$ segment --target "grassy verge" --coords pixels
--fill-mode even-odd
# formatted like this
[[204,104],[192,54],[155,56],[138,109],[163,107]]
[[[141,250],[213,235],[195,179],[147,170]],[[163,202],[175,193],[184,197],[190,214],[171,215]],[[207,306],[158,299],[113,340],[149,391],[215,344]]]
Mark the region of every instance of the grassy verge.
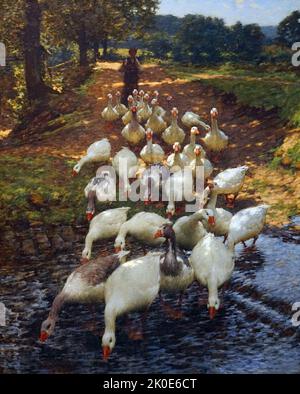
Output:
[[[77,161],[45,155],[31,156],[3,155],[0,158],[0,186],[2,193],[0,204],[0,226],[10,223],[24,221],[32,225],[37,224],[45,225],[76,224],[87,224],[85,214],[87,202],[84,195],[84,189],[98,168],[97,164],[85,166],[77,177],[71,177],[72,169]],[[146,208],[142,202],[135,203],[130,201],[124,202],[115,201],[110,204],[102,203],[97,203],[97,213],[106,209],[127,206],[131,206],[130,217]],[[164,208],[154,210],[158,213],[164,215]],[[149,207],[149,211],[153,211],[153,207]]]
[[201,80],[202,83],[212,86],[227,93],[231,93],[235,95],[239,103],[256,108],[262,108],[266,110],[277,109],[279,115],[284,121],[288,122],[297,127],[300,127],[300,88],[299,75],[292,71],[284,72],[265,67],[260,69],[250,65],[246,67],[229,64],[226,64],[221,66],[212,68],[187,67],[174,65],[168,65],[167,70],[172,76],[189,80]]
[[[224,92],[234,94],[238,103],[252,107],[268,110],[276,109],[281,119],[289,124],[298,128],[300,127],[300,87],[299,76],[296,72],[290,71],[285,72],[276,70],[276,68],[269,65],[259,68],[251,65],[243,66],[239,66],[231,64],[225,64],[221,66],[210,68],[204,68],[189,66],[167,65],[166,68],[168,73],[177,78],[185,79],[191,81],[201,81],[201,83],[206,84]],[[280,163],[293,169],[300,169],[300,155],[299,130],[294,130],[295,136],[288,135],[283,145],[274,151],[274,158],[270,164],[271,168],[276,169]]]

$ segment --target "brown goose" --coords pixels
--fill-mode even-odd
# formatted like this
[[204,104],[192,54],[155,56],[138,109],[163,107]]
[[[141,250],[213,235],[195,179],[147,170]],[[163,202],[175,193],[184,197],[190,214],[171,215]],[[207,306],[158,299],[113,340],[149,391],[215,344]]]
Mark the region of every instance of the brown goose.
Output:
[[40,341],[45,342],[53,332],[60,312],[64,304],[69,303],[81,303],[85,304],[103,302],[104,300],[104,295],[105,283],[109,276],[119,267],[120,263],[124,261],[129,253],[128,251],[122,251],[120,253],[104,257],[99,257],[86,264],[79,267],[72,272],[68,278],[61,292],[55,297],[48,318],[41,324]]

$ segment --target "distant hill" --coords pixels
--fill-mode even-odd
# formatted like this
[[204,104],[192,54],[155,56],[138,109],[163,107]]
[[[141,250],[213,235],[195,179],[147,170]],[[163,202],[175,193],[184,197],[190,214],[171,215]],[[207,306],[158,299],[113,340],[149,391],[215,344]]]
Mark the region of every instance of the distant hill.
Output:
[[274,39],[277,35],[277,26],[261,26],[262,31],[268,40],[269,39]]

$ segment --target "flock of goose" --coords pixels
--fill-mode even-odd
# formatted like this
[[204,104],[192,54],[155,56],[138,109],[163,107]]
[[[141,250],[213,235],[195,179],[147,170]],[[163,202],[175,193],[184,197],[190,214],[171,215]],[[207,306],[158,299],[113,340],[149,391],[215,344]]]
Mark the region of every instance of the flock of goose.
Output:
[[[262,205],[241,210],[234,215],[228,210],[217,207],[218,195],[226,195],[227,207],[232,208],[235,200],[243,185],[248,166],[226,169],[212,179],[214,168],[206,156],[207,151],[212,161],[220,160],[220,153],[228,146],[228,137],[218,127],[218,112],[216,108],[211,109],[211,126],[207,125],[198,115],[192,112],[186,112],[181,119],[182,125],[190,130],[190,143],[180,150],[187,133],[178,125],[178,109],[172,107],[172,96],[167,96],[167,110],[158,105],[159,92],[155,92],[150,103],[150,94],[136,91],[128,99],[128,108],[120,102],[120,93],[115,94],[117,103],[113,105],[113,96],[109,93],[107,106],[101,115],[109,124],[121,118],[124,124],[121,134],[130,146],[122,148],[112,159],[110,142],[106,139],[96,142],[89,147],[86,155],[74,167],[72,174],[77,175],[85,164],[91,162],[111,163],[118,176],[120,160],[126,160],[128,178],[140,177],[142,183],[148,183],[151,171],[157,171],[162,177],[167,174],[164,184],[160,188],[166,187],[171,181],[174,187],[169,189],[166,218],[153,212],[140,212],[128,219],[129,207],[109,209],[95,216],[95,199],[105,201],[111,177],[108,172],[99,171],[86,187],[85,194],[88,200],[87,215],[90,225],[82,255],[82,265],[72,272],[61,291],[55,298],[48,317],[41,325],[40,341],[44,342],[53,332],[61,309],[65,303],[74,302],[86,303],[105,302],[105,330],[102,340],[103,358],[107,360],[116,343],[116,317],[138,310],[147,310],[158,295],[165,293],[178,293],[180,302],[184,291],[195,281],[208,289],[207,306],[210,318],[214,317],[220,306],[218,291],[231,277],[235,263],[234,248],[236,244],[253,238],[253,245],[264,226],[268,205]],[[194,188],[196,169],[203,166],[206,189],[201,197],[204,208],[173,221],[179,199],[176,194],[186,181],[184,168],[188,166],[192,170],[191,193],[197,198]],[[142,256],[128,261],[130,251],[126,250],[126,236],[130,236],[149,248],[165,245],[165,251],[149,251]],[[105,257],[99,256],[91,260],[94,240],[115,239],[115,253]],[[160,136],[166,145],[173,146],[173,153],[166,157],[163,147],[158,142]],[[196,143],[201,128],[207,133],[201,140],[204,147]],[[144,197],[145,204],[153,204],[149,191]],[[180,317],[180,310],[173,311],[172,317]],[[147,144],[141,149],[138,145],[146,138]],[[124,189],[130,194],[129,179]],[[191,251],[188,258],[185,251]],[[161,207],[161,200],[156,205]],[[136,154],[139,150],[140,159]]]

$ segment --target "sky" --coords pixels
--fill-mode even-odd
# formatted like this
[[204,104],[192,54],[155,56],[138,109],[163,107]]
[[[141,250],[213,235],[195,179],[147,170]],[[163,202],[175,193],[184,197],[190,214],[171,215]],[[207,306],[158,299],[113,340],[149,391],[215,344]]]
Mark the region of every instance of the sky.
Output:
[[237,21],[241,21],[243,23],[257,23],[264,26],[271,25],[277,25],[282,19],[295,10],[300,9],[300,0],[161,0],[159,14],[172,14],[181,17],[187,14],[193,14],[197,13],[208,16],[216,16],[224,19],[227,24],[233,24]]

